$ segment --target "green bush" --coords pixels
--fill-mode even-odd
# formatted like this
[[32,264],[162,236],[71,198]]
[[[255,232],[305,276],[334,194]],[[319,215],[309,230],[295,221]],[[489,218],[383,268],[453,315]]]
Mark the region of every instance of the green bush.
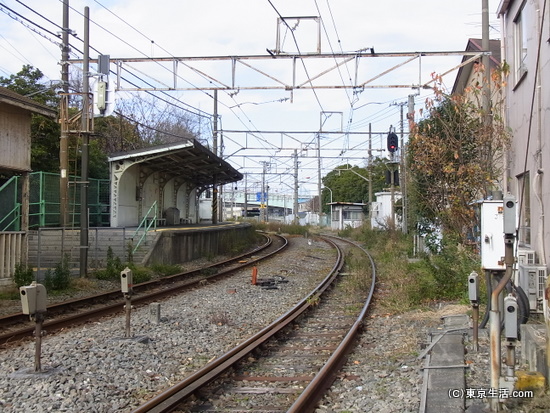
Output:
[[379,281],[386,288],[392,292],[393,301],[389,300],[386,304],[390,310],[401,311],[422,305],[431,301],[442,300],[461,300],[467,290],[467,278],[472,270],[478,270],[480,266],[478,256],[459,244],[456,237],[446,236],[441,243],[439,252],[424,256],[410,261],[412,246],[412,236],[404,234],[399,231],[387,231],[374,230],[363,227],[359,229],[348,229],[339,233],[348,237],[361,241],[365,248],[372,254],[377,266]]
[[22,286],[30,285],[34,280],[34,276],[32,268],[28,267],[22,263],[18,263],[15,267],[15,271],[13,277],[14,282],[18,288]]
[[477,270],[481,267],[478,259],[468,250],[459,244],[456,238],[452,237],[446,238],[444,237],[440,254],[430,255],[430,262],[433,268],[433,275],[437,287],[441,292],[443,298],[455,299],[460,298],[467,287],[467,279],[472,270]]
[[407,267],[408,278],[409,280],[407,292],[408,299],[411,305],[418,305],[438,298],[439,292],[433,274],[433,268],[425,259],[417,262],[409,263]]
[[47,290],[52,291],[61,291],[69,288],[71,281],[71,276],[69,266],[69,258],[67,254],[65,254],[61,262],[56,265],[54,270],[48,269],[45,274],[44,284]]
[[114,255],[113,249],[109,246],[107,250],[106,269],[96,271],[95,274],[96,278],[102,280],[115,280],[119,278],[121,272],[124,268],[123,264],[119,257]]
[[142,267],[137,267],[133,265],[129,265],[129,267],[132,271],[133,277],[133,284],[138,284],[143,282],[150,281],[152,278],[152,270],[148,268]]
[[[127,261],[129,264],[133,264],[134,262],[133,250],[134,248],[132,242],[128,242],[127,247]],[[112,249],[111,252],[112,254]]]

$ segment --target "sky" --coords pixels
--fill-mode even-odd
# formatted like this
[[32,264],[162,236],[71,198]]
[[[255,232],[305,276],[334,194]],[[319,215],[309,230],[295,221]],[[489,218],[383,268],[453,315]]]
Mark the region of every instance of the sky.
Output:
[[[296,59],[296,83],[315,87],[301,90],[265,89],[279,84],[273,78],[292,85],[292,60],[272,59],[267,49],[272,52],[279,47],[282,53],[305,55],[317,52],[319,32],[321,53],[325,54],[374,49],[374,53],[459,52],[465,50],[468,38],[481,38],[481,0],[388,0],[380,1],[358,0],[155,0],[68,0],[70,7],[69,27],[73,31],[71,59],[81,59],[85,6],[89,7],[91,58],[104,54],[116,58],[206,57],[223,56],[222,60],[208,59],[191,63],[198,73],[178,64],[177,84],[194,90],[155,93],[180,109],[203,114],[200,132],[208,137],[212,133],[213,88],[231,84],[233,75],[236,89],[218,91],[219,138],[223,143],[221,156],[247,176],[248,186],[259,185],[263,173],[272,192],[292,193],[295,149],[299,159],[300,195],[315,195],[319,173],[318,154],[321,153],[321,177],[344,163],[363,166],[368,155],[370,126],[372,155],[386,157],[386,136],[392,127],[399,133],[401,110],[407,111],[408,96],[413,94],[416,112],[422,108],[431,91],[402,87],[428,83],[432,73],[445,73],[460,63],[461,56],[424,57],[405,63],[411,57],[363,58],[356,65],[354,59],[334,69],[335,59]],[[23,65],[29,64],[45,73],[45,80],[60,80],[60,40],[57,36],[62,22],[62,0],[0,0],[0,76],[7,77],[20,71]],[[139,84],[170,85],[174,78],[171,64],[132,63],[125,74]],[[108,80],[112,92],[109,99],[115,109],[136,92],[113,91],[117,76],[111,75]],[[490,38],[500,39],[496,0],[489,0]],[[238,62],[233,73],[230,56],[262,55],[266,59],[247,61],[256,71]],[[443,77],[443,87],[452,89],[457,70]],[[354,78],[373,87],[360,89],[343,88],[354,83]],[[289,26],[276,23],[281,15]]]

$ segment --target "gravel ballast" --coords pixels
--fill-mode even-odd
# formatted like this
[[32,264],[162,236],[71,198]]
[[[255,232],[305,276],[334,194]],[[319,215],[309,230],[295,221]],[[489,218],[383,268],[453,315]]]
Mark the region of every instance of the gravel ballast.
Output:
[[[274,289],[264,289],[251,285],[251,269],[245,270],[232,278],[212,283],[161,303],[161,322],[157,323],[149,305],[132,311],[132,339],[125,338],[125,318],[122,314],[44,337],[42,347],[42,374],[34,374],[34,341],[29,341],[17,346],[0,349],[0,412],[129,412],[155,394],[175,383],[250,336],[285,312],[308,293],[327,273],[333,264],[335,254],[325,242],[315,239],[310,246],[304,237],[292,237],[288,251],[283,256],[258,265],[258,277],[283,277],[287,282]],[[415,311],[399,315],[382,313],[374,307],[355,349],[328,394],[322,401],[316,412],[409,412],[418,411],[422,382],[421,361],[416,358],[427,338],[427,330],[438,325],[441,316],[449,312],[463,312],[466,306],[425,312]]]

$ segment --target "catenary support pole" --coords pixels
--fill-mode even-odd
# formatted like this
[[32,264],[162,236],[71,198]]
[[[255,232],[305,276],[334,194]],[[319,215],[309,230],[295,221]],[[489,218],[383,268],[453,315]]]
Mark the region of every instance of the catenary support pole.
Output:
[[[61,124],[60,147],[59,153],[60,159],[60,212],[59,216],[60,226],[64,227],[68,225],[68,152],[69,131],[68,122],[65,110],[62,110],[60,122]],[[67,106],[69,100],[67,95],[69,92],[69,44],[69,0],[63,0],[63,16],[62,39],[62,68],[61,72],[62,88],[65,95],[60,99],[64,99]],[[62,104],[62,108],[66,105]]]
[[80,199],[81,203],[80,210],[80,277],[87,277],[88,249],[88,190],[89,186],[88,182],[89,152],[89,109],[90,105],[89,98],[89,7],[85,7],[84,16],[84,55],[83,78],[83,101],[81,129],[82,131],[81,164],[81,178],[80,187],[81,195]]

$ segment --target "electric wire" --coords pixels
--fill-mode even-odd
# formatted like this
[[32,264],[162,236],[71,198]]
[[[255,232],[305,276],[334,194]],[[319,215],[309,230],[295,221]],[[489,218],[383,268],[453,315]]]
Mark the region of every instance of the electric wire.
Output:
[[[63,31],[63,27],[43,15],[24,3],[20,0],[16,0],[16,2],[20,4],[32,12],[48,22],[62,31]],[[60,33],[57,33],[56,36],[60,37]]]
[[[332,55],[335,55],[334,49],[331,42],[327,29],[322,18],[321,19],[321,25],[325,33]],[[337,70],[340,78],[343,85],[346,86],[347,84],[343,77],[342,72],[339,65],[337,68]],[[348,101],[352,107],[352,101],[349,95],[349,91],[346,87],[344,90],[346,94]],[[317,0],[314,0],[315,6],[317,10],[319,16],[321,17],[321,12]],[[334,17],[331,12],[332,21],[335,31],[338,36],[338,31],[336,30],[336,26],[334,21]],[[352,84],[351,80],[351,76],[348,69],[348,73],[350,84]],[[338,37],[338,43],[341,45],[340,39]],[[338,63],[336,57],[334,57],[335,62]],[[344,66],[347,68],[347,65]],[[328,0],[327,3],[328,5]],[[330,6],[329,9],[330,11]]]
[[[16,18],[5,12],[2,8],[3,4],[0,4],[0,11],[2,11],[15,20],[22,24],[33,32],[37,33],[59,47],[61,47],[61,43],[55,41],[49,38],[45,35],[39,32],[26,24],[22,21]],[[209,115],[207,116],[203,114],[197,113],[192,112],[185,108],[179,106],[165,99],[159,98],[158,96],[156,97],[165,103],[181,108],[181,109],[193,114],[197,116],[201,116],[212,117]],[[30,7],[18,1],[28,9],[46,20],[54,25],[58,28],[62,29],[61,27]],[[30,23],[34,25],[43,29],[43,27],[14,11],[12,12],[20,16]],[[121,78],[126,81],[137,88],[139,86],[123,77]],[[180,101],[177,101],[181,104],[191,107],[196,110],[198,110],[197,108],[193,108],[192,106]],[[60,36],[48,30],[44,29],[44,30],[53,35],[57,37]],[[71,7],[72,10],[78,13],[82,16],[84,15]],[[98,50],[91,46],[90,48],[95,51],[99,53]],[[139,77],[134,75],[138,79],[146,83],[144,80]],[[78,36],[74,35],[75,38],[83,42]],[[157,96],[152,93],[149,93],[151,96]],[[82,51],[76,49],[76,50],[82,54]],[[72,51],[73,56],[77,56]],[[150,87],[154,85],[149,84]]]
[[[154,40],[150,38],[116,14],[103,5],[97,0],[93,0],[98,4],[133,30],[152,43],[157,44],[157,46],[171,57],[176,57],[161,46],[154,42]],[[224,106],[231,110],[236,117],[239,121],[244,127],[249,129],[248,125],[228,106],[224,102],[219,102]],[[199,89],[198,87],[194,85],[190,82],[178,75],[177,76],[193,87]],[[242,115],[246,117],[250,124],[252,121],[241,108]],[[208,96],[213,99],[213,96],[206,92],[202,92]],[[234,101],[234,95],[228,94]],[[207,80],[204,75],[199,73],[201,77],[205,78]],[[162,68],[166,69],[166,68],[158,63]],[[109,33],[118,38],[118,37],[113,34],[109,32]],[[146,54],[142,52],[139,53],[143,53],[146,57]],[[188,64],[184,66],[189,67]],[[98,24],[94,22],[96,25]]]
[[[36,23],[17,12],[2,3],[0,3],[0,8],[3,7],[9,11],[14,14],[19,18],[37,27],[43,31],[46,32],[52,36],[60,38],[60,35],[52,32],[40,25]],[[44,37],[44,35],[28,26],[27,27],[36,33]],[[15,18],[7,13],[3,10],[1,10],[5,13],[10,17],[15,20],[17,20]],[[24,23],[21,20],[20,23]]]
[[[141,54],[145,57],[149,57],[147,54],[141,51],[126,41],[98,23],[94,20],[90,19],[91,22],[96,25],[96,26],[134,50]],[[211,114],[207,114],[201,110],[183,102],[179,101],[179,103],[183,105],[193,109],[193,111],[186,109],[181,108],[191,113],[196,116],[200,116],[210,118]],[[142,81],[150,87],[155,87],[150,83],[145,81],[141,78],[132,73],[128,72],[135,77]],[[71,6],[68,7],[80,16],[84,17],[83,13],[82,13]],[[156,62],[162,69],[169,70],[166,68],[158,62]],[[196,87],[185,79],[180,78],[194,87]],[[169,96],[171,96],[164,91],[161,91],[161,93]],[[101,54],[97,49],[90,47],[95,51]],[[77,36],[76,36],[80,41],[84,41]],[[134,84],[133,84],[135,87],[140,87]],[[167,102],[166,99],[162,101]],[[112,71],[111,73],[117,74]],[[60,2],[63,0],[59,0]]]
[[12,51],[8,49],[2,45],[1,47],[17,59],[21,61],[26,64],[31,64],[31,62],[14,46],[10,43],[8,39],[7,39],[2,35],[0,33],[0,38],[1,38],[14,50]]
[[[349,95],[349,91],[345,88],[346,95],[348,99],[350,105],[350,109],[348,115],[348,119],[346,125],[346,133],[350,130],[351,125],[353,121],[353,106],[358,100],[357,94],[355,90],[353,91],[352,95],[355,99],[351,99]],[[330,4],[329,0],[326,0],[326,3],[334,30],[336,35],[338,45],[340,46],[340,51],[343,52],[341,41],[338,31],[333,13]],[[329,46],[334,55],[334,51],[324,23],[324,19],[321,19],[322,24],[325,31]],[[346,62],[345,67],[348,74],[348,80],[350,85],[353,85],[353,83],[349,69],[349,68]],[[338,67],[338,72],[340,76],[342,83],[346,86],[340,67]],[[317,0],[314,0],[316,7],[318,11],[319,15],[321,15],[320,9]],[[349,142],[349,136],[346,136],[346,141]]]
[[[289,25],[285,18],[283,17],[274,5],[271,0],[267,0],[276,13],[284,24],[288,27],[292,36],[298,52],[298,55],[301,56],[302,54],[299,47],[294,31]],[[323,106],[321,103],[316,90],[311,80],[307,67],[303,58],[299,59],[301,60],[307,78],[318,105],[322,111],[324,111]]]
[[[248,129],[249,127],[246,123],[246,122],[242,120],[239,116],[239,115],[234,112],[235,115],[244,126]],[[173,103],[163,99],[158,96],[154,94],[150,93],[153,96],[168,104],[174,105]],[[293,35],[297,47],[298,47],[297,40],[294,35],[291,28],[289,27],[287,22],[286,21],[284,22],[291,31]],[[134,76],[139,80],[150,85],[152,85],[150,83],[146,82],[140,77],[133,74],[132,75]],[[124,78],[123,79],[123,80],[128,82],[133,85],[136,86],[134,82],[130,82],[128,79]],[[317,95],[314,89],[314,93],[317,99],[319,106],[320,104],[320,102]],[[243,111],[242,114],[247,117],[247,119],[249,122],[250,124],[251,120],[248,117]],[[307,68],[305,67],[305,63],[302,58],[302,64],[304,64],[304,68],[306,71],[307,74]],[[135,30],[143,36],[146,37],[146,36],[142,34],[139,30]],[[95,2],[105,8],[102,4],[97,1]],[[266,141],[266,139],[264,138],[260,138],[264,140],[264,144]],[[325,30],[326,33],[326,28],[323,24],[323,26]],[[271,146],[275,147],[276,146],[271,144]],[[270,3],[272,6],[273,8],[273,5],[270,1]],[[73,7],[73,11],[74,9],[78,14],[78,10],[77,12]],[[310,78],[308,73],[308,79],[310,79]],[[37,14],[41,16],[40,13],[37,13]],[[243,104],[239,104],[239,108],[241,105]],[[18,2],[22,4],[19,0]],[[162,49],[162,48],[160,45],[159,47]],[[46,18],[42,16],[42,17],[46,19]],[[310,80],[310,84],[311,84],[311,80]],[[110,12],[113,14],[115,13]],[[96,24],[98,23],[93,22]],[[136,48],[133,49],[137,50]],[[25,6],[25,7],[29,8],[26,6]],[[328,38],[328,33],[327,36]]]

